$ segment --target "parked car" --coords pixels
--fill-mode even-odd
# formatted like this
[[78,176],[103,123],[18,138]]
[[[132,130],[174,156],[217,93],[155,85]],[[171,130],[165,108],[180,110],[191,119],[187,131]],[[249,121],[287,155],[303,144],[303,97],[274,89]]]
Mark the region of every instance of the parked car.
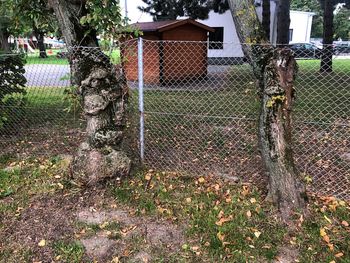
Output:
[[317,47],[315,44],[307,43],[294,43],[289,45],[289,46],[293,51],[296,58],[314,58],[318,59],[321,58],[322,53],[322,49]]
[[350,53],[350,42],[337,42],[339,43],[335,43],[335,54],[337,55],[342,54],[346,54]]

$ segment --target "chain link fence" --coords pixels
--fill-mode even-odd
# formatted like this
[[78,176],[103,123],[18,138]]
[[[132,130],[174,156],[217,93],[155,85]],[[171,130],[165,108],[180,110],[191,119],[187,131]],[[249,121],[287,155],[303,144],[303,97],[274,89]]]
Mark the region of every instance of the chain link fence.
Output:
[[[259,101],[252,69],[245,61],[240,44],[224,43],[189,42],[144,40],[142,52],[143,64],[143,92],[145,137],[144,142],[144,160],[148,167],[199,174],[214,174],[233,179],[263,185],[267,183],[262,169],[262,164],[258,149],[257,122],[259,111]],[[320,72],[320,58],[323,52],[316,47],[305,44],[291,45],[298,60],[299,71],[295,86],[297,94],[294,110],[294,144],[295,160],[298,168],[312,190],[325,195],[334,195],[340,198],[350,199],[350,106],[350,54],[342,53],[332,57],[332,72]],[[125,43],[121,48],[123,68],[130,85],[135,91],[139,83],[137,52],[138,46],[136,40]]]
[[[130,109],[136,109],[139,101],[145,106],[141,113],[144,124],[144,140],[138,143],[144,151],[144,163],[149,168],[175,171],[192,174],[214,174],[235,180],[240,180],[264,186],[266,182],[258,149],[257,124],[259,101],[252,69],[245,61],[240,44],[196,42],[162,41],[143,40],[143,49],[140,50],[137,40],[124,41],[118,48],[105,52],[116,66],[116,74],[123,73],[130,90]],[[84,137],[85,124],[75,93],[76,88],[70,84],[70,69],[67,57],[69,52],[54,53],[48,60],[19,55],[0,55],[0,101],[0,146],[2,154],[19,155],[28,157],[39,154],[52,155],[75,151]],[[342,53],[333,56],[332,72],[320,72],[321,50],[293,45],[298,60],[299,70],[295,86],[297,94],[294,110],[294,148],[296,164],[313,191],[326,195],[332,195],[350,200],[350,54]],[[126,134],[135,137],[138,130],[132,121]],[[19,76],[19,80],[11,85],[4,78],[8,75]],[[90,48],[85,50],[95,56],[100,50]],[[140,115],[134,111],[131,117],[138,119]],[[141,64],[143,69],[142,76],[138,68]],[[131,148],[138,151],[137,146]]]

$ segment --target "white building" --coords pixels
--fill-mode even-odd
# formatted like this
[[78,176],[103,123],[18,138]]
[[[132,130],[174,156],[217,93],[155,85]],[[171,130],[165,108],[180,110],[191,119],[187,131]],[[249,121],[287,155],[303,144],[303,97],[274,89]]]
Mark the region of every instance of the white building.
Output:
[[[243,54],[230,11],[220,14],[211,11],[209,14],[209,18],[205,20],[198,20],[198,21],[211,27],[215,28],[215,32],[209,35],[209,41],[217,41],[217,44],[208,44],[208,58],[234,58],[243,57]],[[297,42],[309,42],[311,33],[312,20],[314,13],[298,11],[291,11],[290,14],[291,21],[290,26],[290,42],[296,43]],[[127,13],[131,23],[152,21],[152,17],[146,13],[142,13],[137,7],[145,4],[140,0],[122,0],[121,5],[122,11],[125,12],[126,10],[125,6],[127,6]],[[276,5],[276,1],[271,1],[270,38],[271,42],[275,44],[277,37],[277,26]],[[258,17],[262,20],[262,7],[258,5],[257,10]]]
[[294,11],[290,11],[291,20],[290,27],[290,43],[296,43],[305,42],[309,43],[310,41],[311,32],[313,16],[316,14],[311,12]]

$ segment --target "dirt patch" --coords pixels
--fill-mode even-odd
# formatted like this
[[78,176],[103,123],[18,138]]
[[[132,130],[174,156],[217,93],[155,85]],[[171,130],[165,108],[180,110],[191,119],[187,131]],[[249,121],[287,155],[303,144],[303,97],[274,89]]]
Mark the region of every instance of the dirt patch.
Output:
[[101,224],[105,222],[109,222],[114,221],[119,222],[125,224],[132,224],[136,221],[135,220],[134,218],[130,217],[127,211],[120,210],[108,211],[97,211],[90,208],[91,209],[85,209],[77,213],[77,220],[88,224]]
[[184,238],[182,230],[178,227],[172,224],[149,223],[145,225],[146,237],[150,244],[154,246],[164,245],[168,248],[172,250],[179,248],[184,242]]
[[[168,253],[172,253],[178,251],[181,246],[185,241],[183,230],[178,226],[168,222],[164,222],[147,217],[137,217],[130,215],[127,211],[117,209],[108,211],[104,210],[94,211],[90,209],[84,209],[78,212],[76,217],[78,221],[88,224],[102,224],[114,222],[118,222],[121,226],[120,235],[120,239],[116,242],[106,237],[107,236],[101,237],[101,232],[96,233],[94,236],[88,239],[82,238],[81,241],[85,248],[88,255],[95,259],[104,260],[112,255],[121,255],[125,251],[129,250],[130,246],[135,246],[132,250],[139,249],[136,244],[131,244],[136,240],[141,240],[142,247],[143,251],[138,253],[130,258],[131,262],[149,262],[152,256],[152,252],[156,249],[162,249]],[[102,246],[97,244],[100,239]]]
[[96,236],[86,239],[82,239],[81,242],[85,248],[86,252],[89,257],[99,261],[103,262],[111,256],[113,249],[113,248],[116,244],[116,241],[102,236]]
[[[1,222],[4,227],[0,231],[0,247],[4,248],[9,247],[8,244],[16,244],[25,249],[29,249],[32,255],[32,259],[36,261],[51,262],[54,257],[54,252],[53,248],[56,241],[67,240],[73,240],[74,236],[76,219],[76,212],[89,207],[98,207],[103,206],[104,202],[110,201],[105,195],[105,191],[101,189],[89,189],[88,191],[72,194],[61,192],[54,193],[32,198],[29,203],[28,207],[22,210],[18,209],[17,217],[9,216],[5,216],[1,218]],[[39,246],[40,240],[45,240],[46,246]]]
[[279,249],[279,252],[277,257],[275,261],[273,262],[278,263],[290,263],[299,262],[297,261],[298,259],[299,253],[297,249],[285,246]]

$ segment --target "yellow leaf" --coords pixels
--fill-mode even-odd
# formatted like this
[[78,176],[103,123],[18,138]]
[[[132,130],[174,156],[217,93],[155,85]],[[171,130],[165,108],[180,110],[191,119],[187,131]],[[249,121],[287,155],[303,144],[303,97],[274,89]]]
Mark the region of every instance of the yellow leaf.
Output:
[[250,210],[249,209],[246,213],[246,214],[249,219],[252,215]]
[[261,234],[261,232],[259,231],[255,231],[254,234],[257,238],[259,238]]
[[43,238],[38,244],[39,247],[44,247],[46,244],[46,242]]
[[325,214],[324,217],[331,225],[332,223],[331,219],[329,219]]
[[199,183],[204,183],[205,181],[206,180],[202,177],[201,176],[198,180]]
[[220,232],[217,233],[217,237],[220,241],[224,242],[223,241],[225,237],[225,235]]
[[325,230],[326,229],[322,228],[320,230],[320,236],[323,237],[327,235]]
[[146,174],[145,176],[145,180],[150,181],[151,179],[151,175],[150,174]]

